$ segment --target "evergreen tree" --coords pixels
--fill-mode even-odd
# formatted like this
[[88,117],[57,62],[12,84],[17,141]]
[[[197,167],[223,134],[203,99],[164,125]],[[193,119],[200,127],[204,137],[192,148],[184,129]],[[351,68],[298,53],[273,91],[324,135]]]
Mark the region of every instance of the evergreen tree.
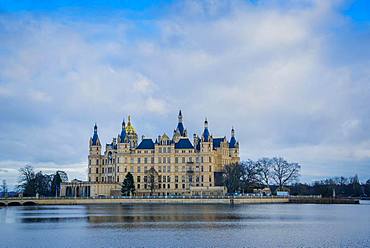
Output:
[[123,180],[121,191],[122,195],[127,196],[134,195],[135,191],[135,187],[133,175],[129,172],[128,172],[125,177],[124,182]]

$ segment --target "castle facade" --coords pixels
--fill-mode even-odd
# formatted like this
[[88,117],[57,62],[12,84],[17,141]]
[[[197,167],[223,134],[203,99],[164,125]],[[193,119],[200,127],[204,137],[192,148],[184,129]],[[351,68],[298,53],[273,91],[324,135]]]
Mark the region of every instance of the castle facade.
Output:
[[210,133],[207,120],[204,121],[204,129],[201,136],[194,134],[191,141],[183,123],[183,118],[181,110],[178,115],[178,122],[171,139],[165,132],[154,140],[143,136],[140,141],[129,116],[127,124],[123,120],[120,134],[109,143],[105,145],[105,152],[102,151],[102,145],[99,138],[97,126],[95,123],[93,136],[89,139],[88,172],[88,182],[80,182],[81,188],[85,188],[86,195],[90,196],[97,195],[119,195],[122,182],[129,171],[133,176],[137,195],[222,195],[226,192],[223,186],[222,179],[224,165],[238,163],[240,159],[239,154],[239,144],[236,139],[234,129],[231,130],[231,136],[229,140],[225,137],[215,137]]

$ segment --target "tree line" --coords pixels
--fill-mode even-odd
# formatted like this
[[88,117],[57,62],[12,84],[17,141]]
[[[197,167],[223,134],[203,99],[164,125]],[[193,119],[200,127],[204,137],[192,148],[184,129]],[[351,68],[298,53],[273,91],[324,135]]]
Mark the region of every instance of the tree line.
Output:
[[50,197],[51,196],[58,196],[60,193],[60,185],[62,181],[58,173],[52,174],[45,174],[41,171],[35,172],[32,166],[27,165],[19,170],[20,175],[19,176],[19,184],[17,187],[20,192],[24,194],[22,195],[28,197],[33,197],[37,195],[42,196]]
[[321,195],[324,197],[330,197],[334,195],[337,197],[370,197],[370,178],[365,183],[361,183],[357,175],[354,176],[349,178],[343,177],[337,177],[329,178],[322,180],[315,181],[311,184],[301,183],[296,183],[290,186],[290,193],[293,195]]

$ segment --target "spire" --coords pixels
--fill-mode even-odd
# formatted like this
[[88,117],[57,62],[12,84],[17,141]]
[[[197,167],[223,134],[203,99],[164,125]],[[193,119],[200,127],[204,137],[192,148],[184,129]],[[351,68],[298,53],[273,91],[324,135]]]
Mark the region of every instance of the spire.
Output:
[[209,136],[210,136],[208,128],[208,122],[206,117],[204,123],[203,139],[206,143],[207,142],[209,141]]
[[126,136],[126,127],[124,119],[123,118],[122,124],[122,128],[120,136],[120,143],[124,143]]
[[97,131],[97,125],[95,122],[94,129],[94,133],[92,139],[92,145],[99,145],[100,143]]
[[237,144],[235,136],[235,131],[233,127],[232,126],[231,133],[231,138],[229,144],[229,148],[235,148],[236,146],[236,142]]
[[181,110],[179,110],[178,119],[178,123],[182,123],[182,114]]
[[185,129],[182,122],[183,121],[182,117],[183,118],[181,110],[179,111],[178,120],[178,124],[176,129],[176,133],[177,131],[180,135],[181,136],[186,136],[185,131]]

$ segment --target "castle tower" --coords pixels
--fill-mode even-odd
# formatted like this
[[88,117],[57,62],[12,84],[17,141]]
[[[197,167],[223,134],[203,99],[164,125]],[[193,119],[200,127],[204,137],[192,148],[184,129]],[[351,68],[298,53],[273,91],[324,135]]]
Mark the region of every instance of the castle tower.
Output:
[[239,144],[236,140],[235,135],[235,131],[233,127],[232,126],[231,132],[231,136],[229,144],[230,153],[231,157],[233,157],[237,158],[239,155]]
[[99,180],[99,176],[101,171],[101,144],[98,135],[97,129],[97,125],[95,123],[94,128],[94,132],[92,137],[90,138],[89,143],[89,151],[88,162],[89,174],[88,172],[89,181],[96,182]]

